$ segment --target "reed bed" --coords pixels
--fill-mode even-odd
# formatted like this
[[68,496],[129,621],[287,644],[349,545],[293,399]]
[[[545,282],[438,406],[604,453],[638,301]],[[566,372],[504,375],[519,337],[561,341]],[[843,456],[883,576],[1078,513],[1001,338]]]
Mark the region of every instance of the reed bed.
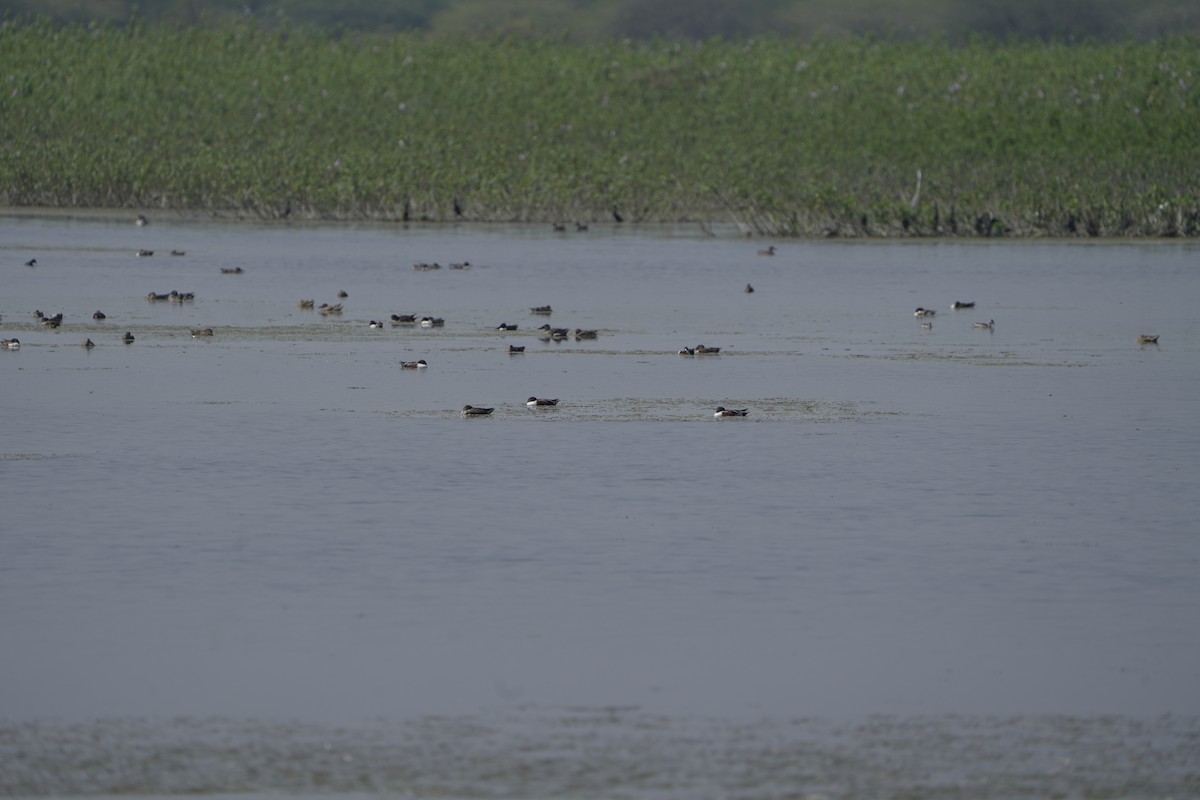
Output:
[[213,27],[63,27],[33,21],[0,29],[0,203],[12,206],[147,208],[265,217],[552,222],[606,220],[736,222],[749,233],[815,236],[1200,236],[1200,40],[1183,37],[1150,43],[1089,44],[905,42],[855,38],[802,44],[776,39],[704,43],[610,41],[594,46],[546,40],[453,40],[415,35],[349,36],[234,22]]

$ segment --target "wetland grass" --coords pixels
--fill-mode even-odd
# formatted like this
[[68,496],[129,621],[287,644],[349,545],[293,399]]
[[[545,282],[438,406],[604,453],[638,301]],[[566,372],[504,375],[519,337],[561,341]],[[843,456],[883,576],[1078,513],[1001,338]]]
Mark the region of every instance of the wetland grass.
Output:
[[555,222],[559,221],[735,221],[749,233],[815,236],[1200,236],[1197,154],[1200,150],[1200,47],[1194,38],[1119,44],[972,43],[958,48],[938,39],[909,42],[850,39],[801,44],[776,39],[703,43],[611,41],[594,46],[543,40],[449,40],[416,35],[346,36],[244,23],[194,28],[59,27],[40,21],[0,28],[0,203],[12,206],[147,208],[264,217]]

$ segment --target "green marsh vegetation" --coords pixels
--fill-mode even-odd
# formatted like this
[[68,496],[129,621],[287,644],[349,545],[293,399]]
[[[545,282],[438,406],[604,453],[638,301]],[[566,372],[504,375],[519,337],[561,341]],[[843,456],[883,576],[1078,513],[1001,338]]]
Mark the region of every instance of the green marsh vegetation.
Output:
[[0,201],[10,206],[153,208],[273,217],[289,213],[312,218],[519,221],[612,220],[614,208],[627,221],[735,221],[751,233],[820,236],[958,235],[1197,236],[1200,228],[1200,39],[1185,36],[1142,42],[1071,44],[850,37],[801,43],[777,37],[705,42],[454,37],[401,34],[332,33],[244,20],[205,26],[59,26],[46,21],[7,24],[0,32]]

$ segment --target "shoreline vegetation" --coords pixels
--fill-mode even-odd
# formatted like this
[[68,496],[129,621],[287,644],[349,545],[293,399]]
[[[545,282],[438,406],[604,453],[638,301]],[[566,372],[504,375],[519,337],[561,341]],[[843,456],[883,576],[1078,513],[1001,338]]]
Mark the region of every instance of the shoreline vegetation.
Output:
[[206,26],[60,26],[41,20],[4,23],[0,35],[0,206],[61,209],[157,209],[189,214],[258,218],[553,223],[733,223],[747,235],[820,237],[1197,237],[1200,225],[1200,38],[1182,35],[1149,42],[1075,43],[973,41],[958,47],[937,36],[911,42],[862,37],[800,43],[772,37],[736,41],[614,40],[588,44],[546,39],[429,37],[419,34],[337,34],[282,25],[268,30],[249,20]]

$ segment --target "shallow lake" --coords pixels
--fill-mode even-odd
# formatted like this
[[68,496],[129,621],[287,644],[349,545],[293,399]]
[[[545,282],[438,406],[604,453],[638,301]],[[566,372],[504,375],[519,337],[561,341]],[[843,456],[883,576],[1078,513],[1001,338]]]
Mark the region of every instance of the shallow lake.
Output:
[[[848,796],[906,790],[969,797],[1104,791],[1124,779],[1137,795],[1198,792],[1193,756],[1200,731],[1200,421],[1200,243],[869,243],[777,241],[773,258],[733,231],[605,225],[561,234],[544,227],[267,224],[117,216],[0,215],[0,335],[22,345],[0,353],[0,765],[0,794],[410,793],[446,796]],[[596,329],[596,339],[546,339],[537,327]],[[391,324],[391,314],[444,317],[443,327]],[[340,317],[297,307],[299,299],[344,306]],[[714,419],[716,406],[749,409],[746,418]],[[464,404],[496,408],[488,418],[462,418]],[[528,396],[559,398],[558,407],[527,409]],[[702,342],[720,354],[680,356]],[[195,299],[150,301],[175,289]],[[32,312],[64,319],[48,328]]]

